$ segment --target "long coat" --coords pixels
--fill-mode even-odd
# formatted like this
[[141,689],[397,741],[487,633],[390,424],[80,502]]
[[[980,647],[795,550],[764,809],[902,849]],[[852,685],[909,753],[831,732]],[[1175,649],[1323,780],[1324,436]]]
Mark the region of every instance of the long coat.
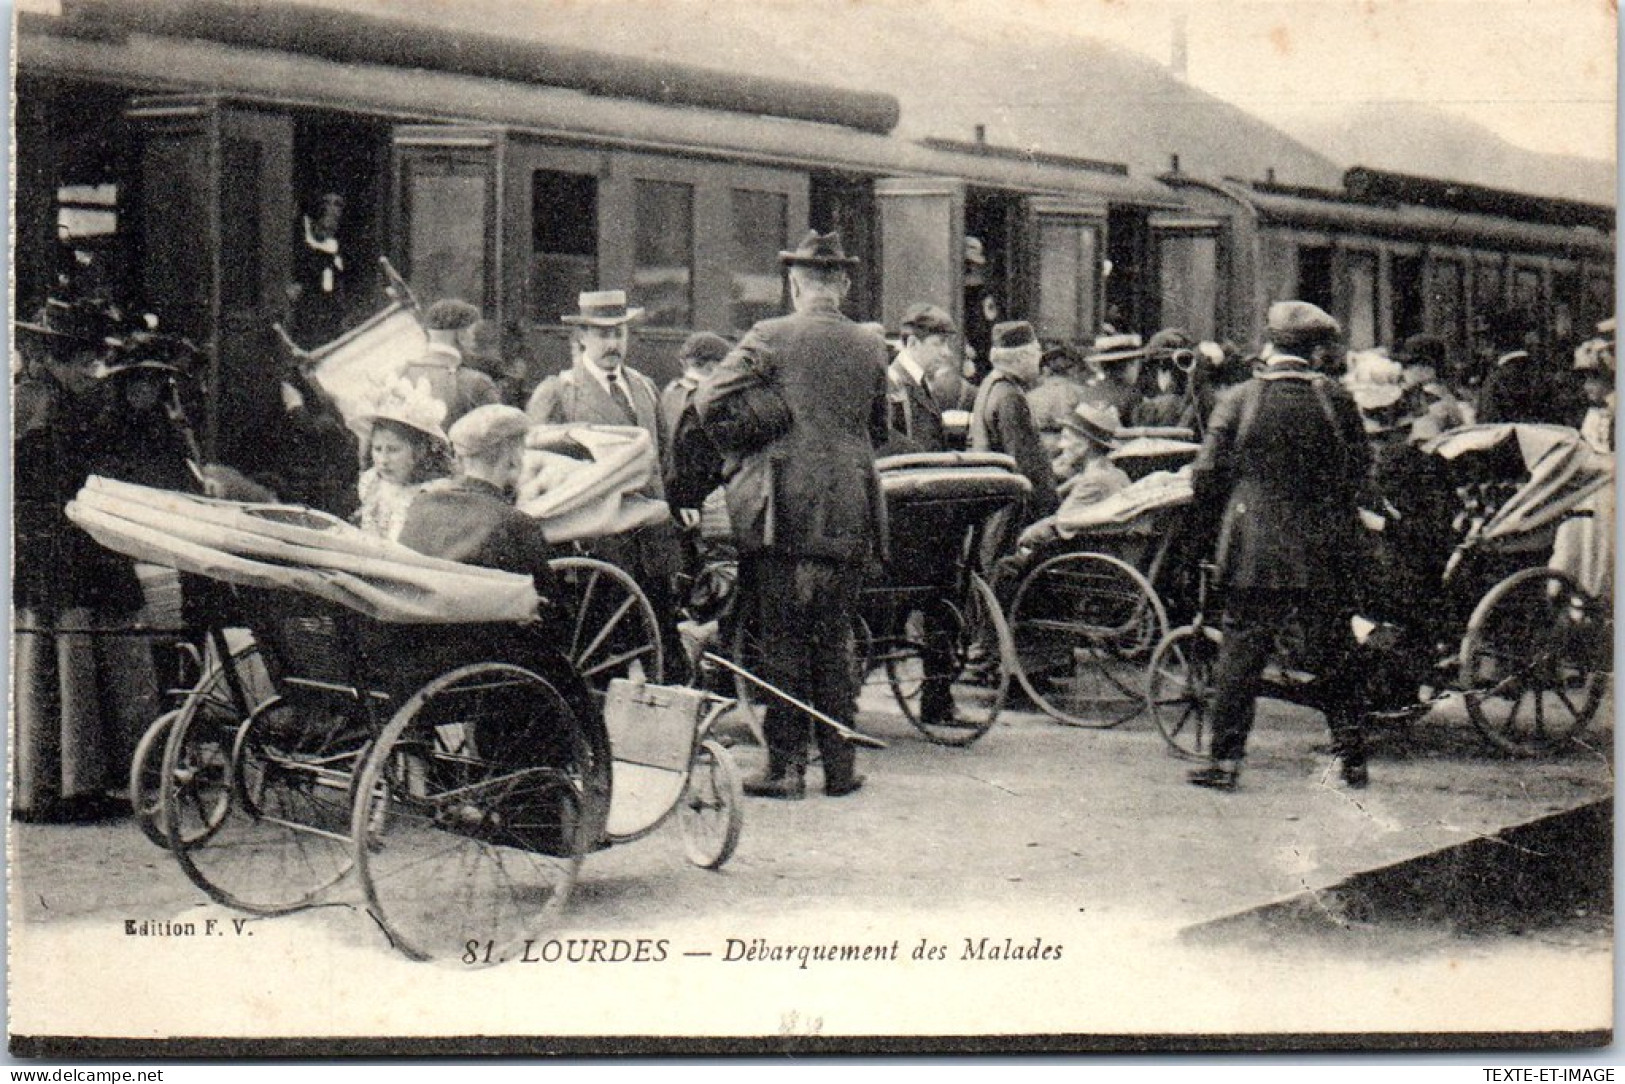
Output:
[[1220,582],[1230,589],[1294,589],[1333,593],[1327,599],[1347,599],[1357,569],[1359,536],[1356,500],[1370,466],[1370,453],[1357,406],[1339,383],[1312,371],[1302,359],[1280,356],[1262,373],[1220,400],[1209,423],[1204,445],[1192,469],[1196,515],[1218,519],[1216,557]]
[[[635,411],[635,419],[628,419],[624,406],[585,369],[587,363],[578,359],[569,369],[544,379],[532,393],[526,412],[532,424],[594,424],[624,426],[636,423],[648,432],[658,455],[662,454],[669,440],[661,414],[659,393],[652,381],[642,373],[622,364],[618,375],[627,389]],[[656,470],[644,495],[664,500],[664,490],[660,471]]]
[[874,464],[875,448],[885,442],[887,430],[887,353],[883,341],[831,307],[815,309],[759,322],[696,391],[695,406],[703,424],[727,411],[728,399],[766,377],[780,391],[791,416],[789,431],[764,447],[733,459],[727,484],[728,510],[741,551],[769,550],[796,557],[822,558],[843,563],[862,563],[884,552],[886,532],[885,506]]
[[973,451],[1001,452],[1014,457],[1019,472],[1029,479],[1033,487],[1026,504],[1025,519],[1030,522],[1054,511],[1058,504],[1056,481],[1048,452],[1044,448],[1025,392],[1016,379],[997,369],[980,385],[972,413],[969,442]]

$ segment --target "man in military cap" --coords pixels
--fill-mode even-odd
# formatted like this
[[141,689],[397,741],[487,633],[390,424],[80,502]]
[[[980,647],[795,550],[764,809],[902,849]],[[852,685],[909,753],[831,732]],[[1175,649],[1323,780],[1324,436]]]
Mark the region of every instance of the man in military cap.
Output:
[[1264,366],[1248,382],[1218,402],[1193,471],[1194,509],[1201,523],[1217,523],[1216,576],[1224,601],[1224,638],[1217,661],[1210,764],[1189,774],[1191,784],[1228,791],[1237,785],[1263,669],[1280,634],[1294,629],[1305,653],[1293,666],[1317,674],[1316,698],[1328,721],[1342,781],[1353,788],[1366,786],[1367,771],[1350,628],[1358,530],[1356,499],[1371,462],[1360,414],[1349,393],[1322,371],[1342,358],[1341,328],[1326,312],[1304,301],[1282,301],[1268,308]]
[[447,413],[443,424],[448,425],[477,407],[500,402],[500,393],[491,377],[474,368],[464,365],[464,358],[474,350],[480,312],[474,305],[458,299],[443,299],[430,306],[424,317],[424,325],[429,342],[426,352],[405,367],[402,376],[412,381],[427,380],[432,394],[447,405]]
[[[855,717],[853,618],[867,565],[885,552],[885,505],[874,466],[875,449],[887,435],[887,351],[883,340],[840,313],[856,260],[844,254],[839,234],[810,232],[796,250],[779,253],[788,269],[793,313],[758,323],[696,392],[696,411],[728,457],[727,506],[740,552],[744,621],[754,621],[762,643],[762,677],[844,725]],[[862,785],[852,746],[841,734],[776,700],[768,705],[764,726],[768,747],[767,770],[745,782],[747,794],[785,799],[803,798],[810,727],[822,754],[825,794],[836,797],[851,794]]]
[[971,450],[999,452],[1013,456],[1018,469],[1033,485],[1023,509],[1000,512],[988,525],[983,538],[982,567],[990,570],[997,558],[1012,548],[1021,527],[1055,511],[1058,500],[1051,460],[1033,420],[1026,393],[1038,380],[1042,350],[1032,325],[1025,321],[1009,321],[993,327],[990,354],[993,371],[978,389],[970,426]]
[[955,345],[957,330],[950,316],[940,306],[916,303],[906,311],[901,327],[904,345],[888,369],[890,408],[890,427],[909,451],[938,452],[947,450],[942,411],[928,379],[942,367],[957,365],[959,356]]

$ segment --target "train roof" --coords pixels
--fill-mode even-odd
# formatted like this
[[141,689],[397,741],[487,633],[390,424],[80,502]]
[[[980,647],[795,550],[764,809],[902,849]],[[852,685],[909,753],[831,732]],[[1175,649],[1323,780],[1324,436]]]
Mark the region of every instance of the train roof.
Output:
[[[148,32],[125,18],[112,20],[111,9],[125,10],[126,0],[70,0],[63,19],[36,17],[20,20],[18,69],[24,75],[107,82],[150,93],[216,94],[240,102],[361,113],[404,123],[458,122],[511,128],[562,142],[872,175],[960,177],[973,185],[1101,201],[1177,207],[1178,197],[1154,179],[1132,176],[1120,165],[947,144],[932,145],[807,116],[770,115],[678,101],[673,95],[661,101],[605,95],[584,89],[450,69],[456,50],[444,54],[439,68],[408,68],[378,60],[338,60],[336,48],[289,51],[303,41],[295,31],[331,31],[327,12],[302,9],[312,21],[281,24],[258,35],[287,48],[222,41],[227,29],[202,37]],[[741,94],[741,109],[753,94],[778,93],[791,107],[849,104],[859,113],[875,105],[866,99],[820,98],[799,83],[746,84],[714,84],[708,93]],[[221,18],[236,7],[218,0],[141,1],[130,10],[179,11]],[[624,78],[645,81],[664,69],[640,69],[634,64]],[[513,57],[500,63],[473,65],[481,72],[512,71]],[[183,30],[181,22],[159,20],[145,24],[154,30]]]
[[[1480,189],[1476,200],[1469,194],[1450,200],[1437,199],[1436,192],[1457,187],[1446,181],[1413,186],[1395,182],[1375,183],[1378,171],[1357,168],[1350,171],[1359,181],[1340,191],[1227,178],[1219,183],[1169,174],[1163,179],[1177,187],[1206,189],[1245,206],[1265,224],[1476,247],[1503,247],[1521,251],[1613,258],[1613,209],[1588,204]],[[1425,180],[1394,174],[1385,177],[1415,181]]]

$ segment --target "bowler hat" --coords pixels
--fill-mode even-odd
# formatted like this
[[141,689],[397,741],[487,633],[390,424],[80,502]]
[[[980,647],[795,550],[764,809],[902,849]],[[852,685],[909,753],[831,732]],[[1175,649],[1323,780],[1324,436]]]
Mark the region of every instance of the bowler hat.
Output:
[[1267,333],[1272,336],[1286,336],[1299,338],[1326,337],[1335,337],[1341,334],[1341,327],[1337,321],[1317,305],[1298,300],[1288,300],[1274,303],[1268,308],[1266,317]]
[[1110,334],[1096,337],[1088,360],[1093,365],[1121,363],[1145,357],[1147,352],[1138,334]]
[[643,308],[628,308],[626,291],[622,290],[585,291],[578,295],[578,313],[561,315],[560,319],[565,324],[613,327],[629,323],[641,318],[644,312]]
[[425,313],[424,324],[426,330],[459,331],[474,326],[480,319],[480,310],[470,303],[456,298],[436,300]]
[[954,335],[957,330],[949,314],[939,306],[925,303],[918,303],[909,307],[905,314],[900,326],[904,332],[910,332],[921,338],[933,335]]
[[1394,354],[1397,359],[1408,365],[1423,365],[1438,368],[1443,366],[1447,356],[1447,345],[1443,339],[1438,336],[1424,333],[1420,333],[1408,337]]
[[844,252],[839,231],[832,231],[827,234],[820,234],[815,230],[810,230],[794,251],[779,251],[780,263],[787,266],[806,266],[830,268],[841,268],[854,267],[861,262],[855,257],[849,257]]
[[1153,335],[1146,345],[1145,352],[1149,356],[1169,355],[1181,350],[1195,350],[1197,343],[1190,334],[1179,328],[1167,328],[1159,331]]

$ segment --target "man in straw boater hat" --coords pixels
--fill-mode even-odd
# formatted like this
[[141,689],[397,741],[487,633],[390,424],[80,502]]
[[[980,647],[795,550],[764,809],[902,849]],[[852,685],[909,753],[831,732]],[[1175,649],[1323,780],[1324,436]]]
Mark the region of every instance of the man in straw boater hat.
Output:
[[[762,643],[761,677],[837,722],[848,726],[855,716],[853,619],[867,564],[885,552],[885,507],[874,465],[875,450],[887,437],[887,351],[884,341],[840,313],[856,260],[844,253],[839,234],[810,231],[796,249],[779,253],[788,273],[793,313],[758,323],[695,393],[698,415],[726,455],[728,509],[741,555],[741,612],[755,621]],[[821,754],[826,795],[850,795],[862,785],[852,746],[840,732],[773,698],[763,723],[769,751],[766,771],[745,782],[748,794],[789,800],[803,798],[809,739],[815,737]]]
[[[666,444],[657,388],[647,376],[625,364],[631,341],[631,327],[644,316],[643,308],[629,307],[625,290],[613,289],[579,293],[577,312],[561,315],[560,321],[572,327],[573,363],[569,369],[544,379],[531,395],[525,411],[532,424],[606,425],[642,428],[651,440],[657,460]],[[686,656],[676,632],[677,619],[672,581],[680,566],[680,541],[674,524],[668,519],[622,534],[593,540],[586,548],[590,555],[614,563],[634,576],[654,607],[661,630],[668,677]],[[657,465],[638,495],[663,502],[667,497],[661,471]]]
[[1108,334],[1096,337],[1087,361],[1094,375],[1085,385],[1083,401],[1113,408],[1127,424],[1133,421],[1142,396],[1139,386],[1140,369],[1147,352],[1137,334]]
[[1300,629],[1306,653],[1293,667],[1316,673],[1316,704],[1326,715],[1342,782],[1363,788],[1367,775],[1350,621],[1360,552],[1357,499],[1372,462],[1360,413],[1348,392],[1323,371],[1342,359],[1341,326],[1320,308],[1302,301],[1283,301],[1268,308],[1264,364],[1252,379],[1218,402],[1193,469],[1193,512],[1199,525],[1216,525],[1216,577],[1224,602],[1224,638],[1216,664],[1211,763],[1189,775],[1191,784],[1225,791],[1236,788],[1263,671],[1279,633],[1294,626]]
[[[561,322],[572,326],[572,368],[541,381],[525,409],[533,424],[593,424],[641,427],[648,432],[658,452],[665,445],[658,390],[649,378],[626,364],[632,325],[644,316],[643,308],[629,308],[624,290],[605,290],[580,293],[577,313],[561,315]],[[663,497],[658,471],[651,478],[649,497]]]

